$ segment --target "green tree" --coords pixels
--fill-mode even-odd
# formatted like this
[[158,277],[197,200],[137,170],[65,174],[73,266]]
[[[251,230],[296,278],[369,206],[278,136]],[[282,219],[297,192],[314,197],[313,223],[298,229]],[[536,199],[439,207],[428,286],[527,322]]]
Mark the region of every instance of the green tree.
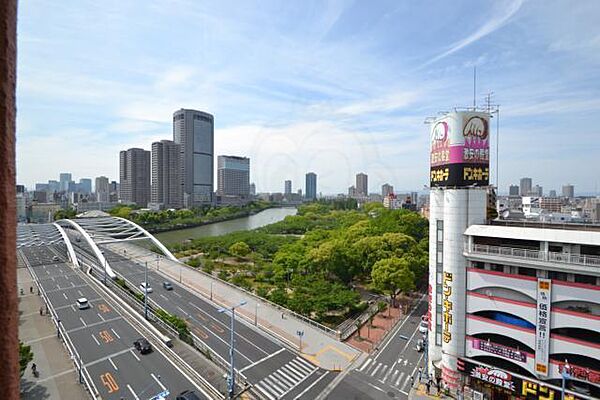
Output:
[[371,275],[374,286],[381,291],[390,295],[391,305],[394,306],[397,295],[401,293],[405,293],[415,288],[415,274],[411,271],[409,261],[404,258],[393,257],[377,261],[373,266]]
[[241,241],[233,244],[229,247],[229,252],[234,255],[240,258],[242,258],[248,255],[251,251],[250,247],[245,242]]
[[22,376],[27,368],[28,364],[33,360],[33,353],[31,350],[31,346],[26,345],[19,341],[19,353],[20,359],[19,363],[20,367],[20,375]]

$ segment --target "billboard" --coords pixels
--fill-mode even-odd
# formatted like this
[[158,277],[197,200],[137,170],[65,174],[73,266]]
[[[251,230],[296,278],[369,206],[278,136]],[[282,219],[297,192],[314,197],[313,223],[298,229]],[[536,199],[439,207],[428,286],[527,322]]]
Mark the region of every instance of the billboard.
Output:
[[551,311],[551,279],[538,278],[537,292],[536,323],[535,361],[535,371],[538,376],[548,376],[549,356],[550,323]]
[[462,187],[474,185],[486,187],[489,183],[489,157],[490,153],[489,144],[489,114],[482,112],[472,112],[465,111],[449,113],[438,119],[432,124],[430,136],[431,147],[430,154],[430,187]]

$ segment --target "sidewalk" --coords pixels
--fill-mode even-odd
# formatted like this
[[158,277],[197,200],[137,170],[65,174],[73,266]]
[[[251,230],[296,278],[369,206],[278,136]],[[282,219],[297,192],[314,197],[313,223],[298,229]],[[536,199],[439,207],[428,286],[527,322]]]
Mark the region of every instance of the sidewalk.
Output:
[[351,335],[347,342],[349,344],[365,352],[370,352],[386,337],[387,333],[395,327],[397,322],[405,315],[399,308],[393,308],[389,311],[389,307],[385,310],[376,314],[373,320],[373,326],[369,328],[369,322],[365,323],[361,328]]
[[[229,285],[200,271],[196,270],[181,263],[163,258],[159,261],[159,272],[167,276],[171,279],[185,285],[221,306],[230,306],[238,304],[243,300],[248,303],[244,306],[236,309],[236,313],[244,318],[251,324],[256,324],[261,328],[268,331],[289,345],[300,350],[300,339],[297,332],[303,332],[301,354],[306,359],[325,369],[334,370],[342,370],[348,367],[362,352],[336,339],[314,326],[242,290]],[[125,248],[127,257],[133,257],[141,263],[147,261],[150,268],[157,269],[156,254],[148,250],[138,246],[126,243],[114,243],[107,246],[115,250],[120,249],[119,253],[123,254]]]
[[426,393],[427,389],[425,384],[421,383],[411,389],[409,395],[409,399],[422,400],[428,400],[433,399],[437,400],[442,399],[454,399],[451,397],[447,396],[443,394],[438,394],[437,389],[435,385],[431,385],[429,394]]
[[17,280],[18,290],[23,289],[24,294],[19,296],[19,339],[31,347],[34,357],[32,363],[36,363],[39,374],[37,378],[32,375],[30,363],[21,380],[21,399],[80,399],[89,398],[89,394],[85,390],[83,386],[78,383],[78,377],[74,365],[62,343],[57,337],[55,327],[47,314],[40,316],[39,309],[46,306],[36,292],[36,288],[32,295],[29,287],[35,287],[32,277],[26,268],[22,267],[17,269]]

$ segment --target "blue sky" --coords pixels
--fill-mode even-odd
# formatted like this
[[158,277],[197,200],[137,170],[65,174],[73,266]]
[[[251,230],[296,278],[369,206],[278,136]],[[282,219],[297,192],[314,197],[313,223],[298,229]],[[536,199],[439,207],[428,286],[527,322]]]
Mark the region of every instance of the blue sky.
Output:
[[[149,148],[152,141],[172,137],[171,113],[181,107],[205,110],[215,115],[215,153],[250,156],[251,176],[259,191],[283,191],[283,180],[292,178],[294,189],[304,188],[304,174],[309,170],[318,173],[319,192],[328,193],[346,192],[358,171],[368,173],[370,190],[376,192],[387,181],[400,190],[421,190],[428,182],[428,129],[423,120],[441,111],[473,103],[472,70],[475,64],[478,71],[477,102],[490,90],[501,107],[499,184],[502,192],[522,176],[530,176],[547,191],[571,182],[578,192],[598,192],[600,156],[600,28],[600,5],[596,0],[564,1],[491,0],[487,1],[212,1],[30,1],[19,3],[17,159],[18,182],[28,185],[57,178],[60,172],[69,171],[77,178],[104,175],[118,179],[118,151],[131,147]],[[492,158],[492,169],[495,178],[496,158]]]

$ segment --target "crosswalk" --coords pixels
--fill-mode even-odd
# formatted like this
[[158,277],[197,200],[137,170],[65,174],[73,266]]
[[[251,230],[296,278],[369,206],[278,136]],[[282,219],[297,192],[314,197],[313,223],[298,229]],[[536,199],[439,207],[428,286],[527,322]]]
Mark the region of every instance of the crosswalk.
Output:
[[411,372],[405,368],[402,370],[395,367],[406,366],[406,363],[402,363],[402,359],[390,366],[376,361],[369,357],[357,370],[357,371],[373,378],[384,384],[394,387],[404,392],[410,385]]
[[262,379],[255,386],[267,399],[272,400],[280,399],[297,385],[315,372],[318,368],[308,362],[300,357],[296,356],[295,358],[287,363],[282,367]]

